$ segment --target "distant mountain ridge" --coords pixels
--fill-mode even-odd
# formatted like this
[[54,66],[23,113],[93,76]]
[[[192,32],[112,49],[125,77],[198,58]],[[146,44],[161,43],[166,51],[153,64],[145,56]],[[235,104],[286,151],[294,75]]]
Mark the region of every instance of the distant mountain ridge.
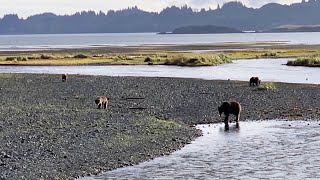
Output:
[[85,12],[81,12],[71,15],[56,15],[51,13],[47,13],[31,16],[25,19],[21,19],[16,15],[6,15],[0,19],[0,34],[42,34],[46,33],[50,34],[63,33],[124,33],[147,32],[172,32],[175,28],[193,25],[196,26],[210,25],[223,26],[238,29],[242,31],[260,31],[277,28],[277,27],[290,24],[297,25],[315,25],[320,24],[320,0],[310,0],[307,2],[303,0],[301,3],[296,3],[289,5],[282,5],[274,3],[270,3],[256,9],[247,7],[239,2],[230,2],[214,10],[207,10],[203,9],[195,11],[189,7],[185,6],[179,8],[174,6],[166,8],[159,13],[153,12],[146,12],[135,7],[117,11],[112,10],[105,13],[102,12],[96,13],[92,11]]

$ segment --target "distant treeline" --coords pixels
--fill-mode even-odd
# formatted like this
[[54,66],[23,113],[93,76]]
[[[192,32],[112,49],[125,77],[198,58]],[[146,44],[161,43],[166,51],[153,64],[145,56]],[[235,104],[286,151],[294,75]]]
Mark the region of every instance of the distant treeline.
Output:
[[92,11],[60,16],[51,13],[47,13],[31,16],[25,19],[21,19],[16,15],[5,15],[0,21],[0,34],[20,34],[65,33],[114,33],[137,32],[170,32],[179,27],[194,25],[212,25],[223,26],[238,29],[243,31],[262,30],[270,29],[289,24],[298,25],[313,25],[320,24],[320,0],[310,0],[307,2],[296,3],[289,5],[282,5],[274,3],[267,4],[257,9],[249,8],[238,2],[229,2],[214,10],[207,10],[203,9],[196,11],[187,6],[179,7],[172,6],[164,9],[160,13],[152,12],[146,12],[135,7],[117,11],[112,11],[96,13]]
[[225,33],[242,33],[242,31],[232,28],[225,27],[221,26],[209,25],[206,25],[202,26],[189,26],[181,27],[177,28],[172,31],[172,34],[208,34]]

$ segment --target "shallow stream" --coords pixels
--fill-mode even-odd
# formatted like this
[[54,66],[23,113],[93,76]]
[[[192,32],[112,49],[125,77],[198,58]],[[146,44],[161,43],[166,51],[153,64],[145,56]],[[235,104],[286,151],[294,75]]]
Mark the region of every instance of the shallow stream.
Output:
[[82,180],[105,179],[183,179],[320,179],[320,122],[314,121],[310,122],[306,121],[281,121],[274,120],[270,121],[241,122],[240,129],[235,128],[234,123],[226,133],[223,124],[205,125],[197,125],[203,132],[203,136],[198,138],[197,140],[170,155],[157,158],[153,160],[129,167],[121,168],[107,172],[99,176],[82,178]]
[[215,79],[228,80],[226,79],[235,80],[248,81],[253,76],[258,76],[263,82],[268,81],[298,83],[320,84],[320,72],[319,68],[301,67],[295,67],[283,65],[283,64],[287,63],[288,59],[254,59],[250,60],[237,60],[232,63],[215,66],[197,67],[163,66],[165,65],[137,65],[125,66],[121,65],[103,66],[0,66],[0,73],[35,73],[58,74],[66,73],[71,74],[97,75],[114,76],[133,76],[156,77],[168,77],[191,78],[195,78],[211,80]]

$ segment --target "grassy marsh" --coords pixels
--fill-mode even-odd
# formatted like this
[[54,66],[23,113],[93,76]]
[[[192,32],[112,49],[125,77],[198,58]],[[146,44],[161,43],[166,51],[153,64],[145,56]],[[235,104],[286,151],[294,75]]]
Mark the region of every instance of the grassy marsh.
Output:
[[297,58],[306,57],[306,58],[313,57],[319,53],[319,46],[301,46],[287,45],[285,46],[265,44],[226,44],[223,46],[206,45],[198,46],[191,45],[171,46],[155,46],[127,47],[115,49],[111,47],[112,48],[89,49],[64,49],[57,51],[52,50],[35,52],[0,52],[0,65],[168,65],[191,66],[207,66],[233,62],[231,61],[241,59],[278,58],[284,58],[293,57]]

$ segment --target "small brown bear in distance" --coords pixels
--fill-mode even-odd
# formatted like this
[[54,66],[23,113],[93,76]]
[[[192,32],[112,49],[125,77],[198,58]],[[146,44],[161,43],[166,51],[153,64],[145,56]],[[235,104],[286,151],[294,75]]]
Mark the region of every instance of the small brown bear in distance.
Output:
[[98,106],[97,110],[98,109],[102,108],[101,107],[102,105],[104,109],[106,109],[108,104],[108,100],[106,96],[98,96],[95,100],[95,102]]
[[67,80],[67,75],[66,74],[62,74],[62,82],[66,82]]
[[261,81],[261,79],[260,81],[258,77],[251,77],[249,82],[250,86],[255,86],[256,84],[256,86],[260,85]]

